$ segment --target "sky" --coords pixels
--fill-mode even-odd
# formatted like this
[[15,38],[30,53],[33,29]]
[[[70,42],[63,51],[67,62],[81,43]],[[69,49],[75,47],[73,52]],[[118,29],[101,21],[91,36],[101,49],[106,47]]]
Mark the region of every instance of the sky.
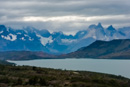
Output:
[[50,32],[57,31],[62,31],[67,34],[73,34],[78,31],[81,30],[87,29],[89,25],[94,24],[101,22],[104,27],[106,27],[110,25],[112,25],[117,28],[126,26],[130,26],[130,0],[0,0],[0,24],[3,24],[7,26],[12,27],[16,29],[20,29],[27,26],[31,26],[40,29],[46,29],[50,31]]

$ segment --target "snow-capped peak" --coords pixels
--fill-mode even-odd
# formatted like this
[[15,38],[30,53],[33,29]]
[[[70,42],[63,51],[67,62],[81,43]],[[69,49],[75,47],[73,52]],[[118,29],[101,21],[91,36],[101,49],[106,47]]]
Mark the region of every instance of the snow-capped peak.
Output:
[[102,24],[100,23],[98,23],[97,27],[99,28],[103,28]]

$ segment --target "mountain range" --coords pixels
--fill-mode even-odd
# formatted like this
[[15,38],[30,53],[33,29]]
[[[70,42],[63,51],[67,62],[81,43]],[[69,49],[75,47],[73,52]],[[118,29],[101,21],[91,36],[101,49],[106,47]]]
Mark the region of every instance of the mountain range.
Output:
[[42,51],[51,54],[63,54],[73,52],[77,50],[82,47],[87,46],[91,44],[97,40],[108,41],[115,39],[129,39],[130,37],[130,27],[127,27],[116,29],[111,25],[107,27],[109,28],[104,28],[101,23],[99,23],[96,25],[94,24],[89,26],[89,27],[85,30],[78,31],[75,35],[66,35],[62,32],[55,32],[51,33],[47,30],[45,29],[39,30],[35,28],[31,27],[27,27],[22,29],[14,29],[10,27],[6,27],[5,25],[0,25],[0,51]]

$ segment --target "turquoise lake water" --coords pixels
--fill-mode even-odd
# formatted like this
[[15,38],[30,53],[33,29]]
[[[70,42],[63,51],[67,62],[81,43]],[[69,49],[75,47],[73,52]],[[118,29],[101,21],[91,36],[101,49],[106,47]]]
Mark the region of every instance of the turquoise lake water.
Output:
[[38,60],[21,61],[8,61],[11,62],[16,63],[18,65],[26,65],[33,66],[42,67],[51,68],[60,69],[73,70],[88,71],[98,72],[111,74],[124,76],[125,77],[130,78],[130,60],[115,60],[99,59],[40,59]]

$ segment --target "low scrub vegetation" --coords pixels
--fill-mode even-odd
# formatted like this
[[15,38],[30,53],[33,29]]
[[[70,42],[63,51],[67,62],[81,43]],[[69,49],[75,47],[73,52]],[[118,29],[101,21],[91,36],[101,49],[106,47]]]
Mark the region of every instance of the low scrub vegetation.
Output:
[[81,71],[72,71],[53,69],[44,68],[34,67],[26,66],[22,66],[0,65],[0,87],[130,87],[130,79],[125,78],[121,76],[110,75],[106,74],[97,73],[93,72]]

